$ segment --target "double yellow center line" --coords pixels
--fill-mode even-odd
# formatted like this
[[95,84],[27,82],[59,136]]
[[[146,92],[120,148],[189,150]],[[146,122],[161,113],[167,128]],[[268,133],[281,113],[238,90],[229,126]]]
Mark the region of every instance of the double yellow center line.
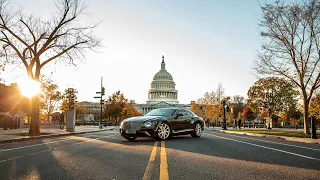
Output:
[[[161,141],[161,145],[160,160],[160,175],[159,180],[169,180],[168,169],[167,159],[165,145],[165,141]],[[158,142],[159,141],[156,141],[153,147],[148,163],[145,173],[144,172],[143,180],[154,179],[154,177],[152,177],[151,170],[154,168],[155,164],[155,160],[157,152]]]

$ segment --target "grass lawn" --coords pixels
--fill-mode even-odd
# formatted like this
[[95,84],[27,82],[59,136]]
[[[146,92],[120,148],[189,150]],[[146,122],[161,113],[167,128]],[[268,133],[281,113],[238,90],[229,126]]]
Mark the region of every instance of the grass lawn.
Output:
[[[229,131],[249,133],[264,134],[271,135],[284,136],[291,137],[306,138],[310,138],[311,136],[312,135],[307,135],[301,132],[295,132],[281,131],[265,130],[229,130]],[[317,133],[318,137],[320,136]]]

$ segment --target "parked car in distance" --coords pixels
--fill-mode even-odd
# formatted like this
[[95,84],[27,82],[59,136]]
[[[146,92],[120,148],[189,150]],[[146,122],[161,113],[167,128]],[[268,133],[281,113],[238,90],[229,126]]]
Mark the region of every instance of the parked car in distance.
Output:
[[122,136],[126,139],[131,141],[136,139],[138,137],[150,137],[155,138],[159,140],[165,140],[173,136],[191,134],[192,137],[199,138],[204,130],[204,121],[203,119],[187,109],[173,107],[171,108],[163,108],[155,109],[143,116],[134,117],[128,118],[122,121],[119,129]]

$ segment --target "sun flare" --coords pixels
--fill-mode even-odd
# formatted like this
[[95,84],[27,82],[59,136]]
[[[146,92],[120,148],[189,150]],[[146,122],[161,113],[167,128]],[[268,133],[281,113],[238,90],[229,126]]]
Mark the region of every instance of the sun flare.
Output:
[[41,92],[41,88],[40,83],[36,81],[29,78],[29,77],[25,77],[27,78],[22,79],[18,84],[20,91],[22,94],[23,95],[29,98],[31,98],[36,95],[40,93]]

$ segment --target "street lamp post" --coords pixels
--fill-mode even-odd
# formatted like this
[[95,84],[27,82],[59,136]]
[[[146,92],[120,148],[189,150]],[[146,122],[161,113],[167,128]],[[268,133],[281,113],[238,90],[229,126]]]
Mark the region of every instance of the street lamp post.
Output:
[[265,105],[267,110],[268,116],[268,121],[267,125],[268,123],[267,129],[271,129],[270,118],[271,120],[271,109],[269,103],[270,98],[272,95],[272,89],[267,89],[269,90],[264,90],[265,96]]
[[226,110],[227,106],[226,101],[224,98],[222,102],[223,110],[223,130],[227,130],[226,121]]

